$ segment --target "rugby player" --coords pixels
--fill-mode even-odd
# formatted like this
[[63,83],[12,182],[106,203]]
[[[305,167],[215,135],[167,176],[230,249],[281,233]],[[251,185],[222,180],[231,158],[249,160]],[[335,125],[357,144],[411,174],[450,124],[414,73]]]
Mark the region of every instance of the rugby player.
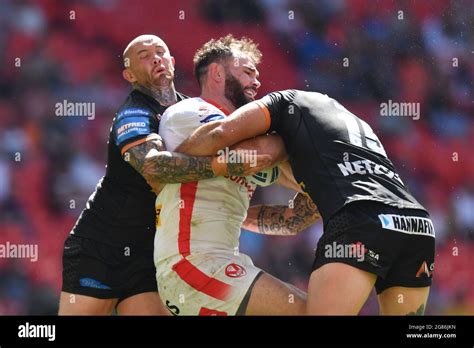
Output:
[[[282,137],[297,181],[317,205],[324,222],[324,233],[318,244],[308,291],[307,314],[330,314],[345,315],[358,314],[374,286],[378,295],[380,313],[388,315],[423,314],[429,293],[434,267],[435,238],[433,225],[425,208],[411,195],[388,157],[381,143],[368,124],[350,112],[335,100],[320,93],[295,90],[286,90],[272,93],[239,109],[227,118],[201,126],[175,151],[200,156],[214,154],[218,150],[248,138],[274,131]],[[340,254],[334,251],[338,246],[349,247],[342,250],[363,249],[363,258],[356,257],[348,252]]]
[[[249,177],[235,176],[230,176],[179,184],[167,184],[157,198],[156,207],[159,212],[157,232],[155,238],[155,261],[159,291],[166,304],[175,315],[285,315],[304,314],[306,294],[300,290],[271,276],[254,266],[250,257],[239,252],[239,239],[241,226],[244,221],[251,197],[256,187]],[[254,99],[260,85],[256,65],[260,62],[261,53],[251,40],[244,38],[238,40],[230,35],[210,41],[197,51],[194,58],[195,74],[201,88],[201,96],[185,100],[170,107],[163,115],[160,126],[160,134],[171,151],[202,124],[219,119],[224,119],[230,112]],[[295,230],[301,230],[320,217],[313,207],[308,209],[309,196],[301,195],[295,199],[295,207],[287,212],[283,224],[292,224]],[[248,147],[260,152],[260,147],[271,147],[275,149],[274,163],[287,157],[279,136],[269,136],[257,137]]]
[[[162,304],[158,294],[155,276],[156,271],[153,262],[153,241],[155,230],[155,193],[151,191],[151,185],[156,192],[167,182],[184,182],[215,177],[210,157],[195,158],[185,155],[167,152],[163,142],[158,134],[159,118],[167,107],[186,97],[174,90],[174,60],[165,42],[155,35],[141,35],[130,42],[123,53],[124,67],[123,76],[133,87],[125,102],[118,110],[112,124],[108,144],[108,156],[106,173],[91,196],[65,243],[63,258],[63,281],[59,311],[59,315],[110,315],[115,307],[119,314],[161,315],[170,313]],[[238,173],[244,172],[241,166]]]

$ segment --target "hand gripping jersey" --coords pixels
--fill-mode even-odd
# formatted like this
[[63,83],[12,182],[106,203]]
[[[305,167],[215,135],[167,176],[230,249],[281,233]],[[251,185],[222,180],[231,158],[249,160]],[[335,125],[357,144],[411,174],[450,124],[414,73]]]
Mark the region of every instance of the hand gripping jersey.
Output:
[[[235,314],[248,288],[260,270],[253,265],[249,257],[238,252],[241,225],[246,217],[250,199],[256,186],[244,177],[218,177],[216,178],[180,184],[167,184],[156,199],[157,219],[157,226],[154,252],[158,283],[162,299],[178,309],[176,314]],[[172,106],[163,114],[160,125],[160,135],[164,141],[168,150],[172,151],[180,144],[197,128],[207,122],[224,118],[226,114],[217,107],[199,98],[191,98]]]

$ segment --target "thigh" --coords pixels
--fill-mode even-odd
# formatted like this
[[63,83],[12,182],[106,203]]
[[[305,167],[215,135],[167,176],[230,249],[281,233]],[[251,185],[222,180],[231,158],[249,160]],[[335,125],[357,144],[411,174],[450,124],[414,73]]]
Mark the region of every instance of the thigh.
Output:
[[147,292],[134,295],[123,300],[118,303],[117,307],[117,311],[119,315],[171,315],[168,309],[164,305],[157,291],[153,292]]
[[111,315],[114,308],[118,300],[116,299],[101,299],[83,295],[69,293],[67,292],[61,292],[60,298],[59,311],[58,315]]
[[429,292],[429,287],[412,288],[402,287],[393,287],[386,289],[378,295],[378,299],[381,315],[423,315],[425,310]]
[[245,313],[247,315],[304,315],[306,310],[306,293],[292,285],[288,284],[264,272],[256,281],[252,288],[248,304]]
[[311,315],[357,315],[367,299],[376,281],[376,275],[343,263],[332,262],[324,265],[313,272],[310,278],[308,293],[307,313]]

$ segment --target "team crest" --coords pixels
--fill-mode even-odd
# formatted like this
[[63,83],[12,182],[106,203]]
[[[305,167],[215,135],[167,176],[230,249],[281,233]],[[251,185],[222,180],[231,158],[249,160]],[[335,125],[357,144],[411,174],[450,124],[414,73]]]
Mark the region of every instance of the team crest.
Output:
[[228,265],[225,270],[225,273],[228,277],[235,278],[241,277],[246,275],[247,273],[244,267],[234,263],[232,263]]

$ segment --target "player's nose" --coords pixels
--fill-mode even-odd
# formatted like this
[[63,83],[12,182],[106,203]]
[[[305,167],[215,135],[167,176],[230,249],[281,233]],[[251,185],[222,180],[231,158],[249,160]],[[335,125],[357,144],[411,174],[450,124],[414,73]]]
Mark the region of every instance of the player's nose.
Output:
[[153,62],[154,65],[161,65],[162,60],[160,56],[156,54],[154,57]]
[[252,87],[254,87],[256,89],[260,88],[261,84],[258,79],[255,78],[252,82]]

